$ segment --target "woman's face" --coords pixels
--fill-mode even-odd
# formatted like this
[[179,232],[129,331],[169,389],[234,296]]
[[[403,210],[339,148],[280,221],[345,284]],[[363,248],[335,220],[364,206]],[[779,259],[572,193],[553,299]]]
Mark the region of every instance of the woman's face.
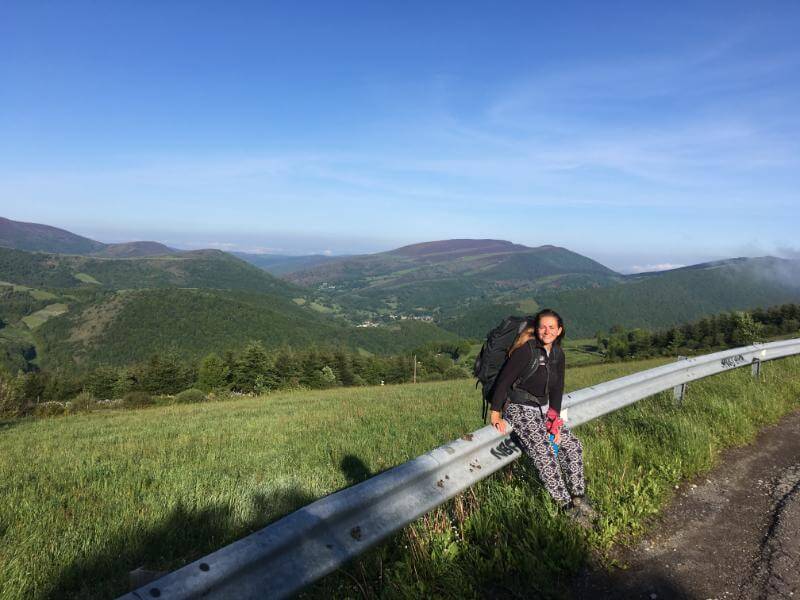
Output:
[[539,340],[544,344],[552,344],[562,332],[562,328],[558,326],[558,322],[556,318],[551,316],[544,316],[540,318],[537,333]]

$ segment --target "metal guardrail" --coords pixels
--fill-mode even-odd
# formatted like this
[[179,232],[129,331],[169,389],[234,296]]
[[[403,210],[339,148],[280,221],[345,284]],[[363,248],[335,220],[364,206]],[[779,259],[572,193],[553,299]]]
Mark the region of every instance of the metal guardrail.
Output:
[[[510,438],[487,426],[354,486],[332,494],[302,508],[259,531],[123,596],[119,600],[218,598],[283,598],[291,595],[355,557],[422,515],[518,458],[522,454]],[[736,368],[800,353],[800,339],[759,344],[687,359],[565,394],[563,405],[568,411],[567,421],[573,427],[657,393],[679,386],[684,389],[687,382]]]

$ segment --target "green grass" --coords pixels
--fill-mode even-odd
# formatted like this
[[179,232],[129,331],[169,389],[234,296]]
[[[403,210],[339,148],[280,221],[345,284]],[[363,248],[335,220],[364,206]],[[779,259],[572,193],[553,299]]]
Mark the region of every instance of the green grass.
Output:
[[6,286],[10,287],[15,291],[28,292],[35,300],[49,300],[58,298],[57,295],[47,291],[33,288],[26,286],[3,281],[0,281],[0,286]]
[[[481,426],[479,397],[469,380],[425,384],[276,394],[265,397],[127,411],[106,411],[61,418],[16,421],[0,425],[0,598],[74,597],[112,597],[125,591],[127,572],[140,566],[170,570],[228,543],[317,498],[400,463]],[[764,365],[761,385],[742,369],[691,385],[685,407],[681,412],[663,394],[577,430],[585,445],[588,489],[605,516],[599,533],[586,540],[556,513],[525,460],[483,483],[413,525],[348,569],[356,575],[327,577],[312,593],[359,597],[358,586],[387,597],[468,597],[506,590],[554,595],[590,552],[640,533],[650,515],[666,500],[675,481],[707,468],[723,446],[747,442],[759,428],[799,405],[798,358]],[[574,389],[666,362],[665,359],[570,368],[567,375],[568,389]]]
[[101,285],[101,282],[97,280],[97,279],[86,273],[76,273],[74,276],[80,281],[85,283]]
[[312,302],[308,304],[308,307],[317,312],[321,313],[325,313],[325,314],[334,312],[334,310],[328,307],[323,305],[316,302]]
[[603,363],[604,357],[597,349],[597,342],[593,339],[565,339],[563,345],[567,361],[567,364],[574,366]]
[[387,598],[436,597],[444,598],[519,597],[567,598],[569,582],[591,556],[605,562],[613,544],[630,543],[640,536],[669,500],[678,481],[701,474],[713,466],[722,448],[750,443],[761,428],[800,408],[800,357],[765,364],[760,383],[744,368],[689,384],[689,395],[683,406],[677,406],[668,391],[576,429],[583,443],[589,496],[602,515],[597,530],[587,535],[559,513],[539,482],[528,460],[520,461],[416,522],[388,543],[315,586],[308,595],[357,596],[360,589]]
[[46,307],[27,316],[22,318],[22,321],[31,329],[35,329],[47,322],[50,318],[59,316],[66,313],[69,309],[67,305],[62,303],[57,303],[46,306]]
[[535,314],[540,308],[538,304],[535,300],[530,299],[527,299],[519,301],[518,306],[519,310],[525,314]]

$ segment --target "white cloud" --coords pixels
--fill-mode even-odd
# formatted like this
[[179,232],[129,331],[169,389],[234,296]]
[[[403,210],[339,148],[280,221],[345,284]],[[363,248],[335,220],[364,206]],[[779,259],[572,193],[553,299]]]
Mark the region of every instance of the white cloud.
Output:
[[634,265],[622,270],[624,272],[635,274],[649,272],[671,270],[687,266],[683,264],[660,263],[658,264]]

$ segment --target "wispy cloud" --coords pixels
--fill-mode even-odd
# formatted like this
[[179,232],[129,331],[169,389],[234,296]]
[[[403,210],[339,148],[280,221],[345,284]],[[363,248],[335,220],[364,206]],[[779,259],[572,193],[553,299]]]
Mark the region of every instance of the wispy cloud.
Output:
[[[344,251],[322,235],[344,236],[367,232],[372,238],[363,247],[382,239],[413,241],[442,237],[490,236],[560,244],[570,234],[573,240],[593,239],[596,248],[612,243],[637,249],[657,240],[665,254],[624,259],[633,272],[674,268],[685,256],[669,253],[676,231],[690,231],[699,252],[708,253],[723,240],[752,239],[761,241],[780,229],[782,244],[789,244],[787,223],[797,216],[800,161],[800,83],[793,74],[800,65],[800,53],[745,55],[740,50],[754,35],[746,30],[683,52],[618,59],[584,57],[580,62],[558,61],[534,64],[475,93],[456,76],[434,75],[424,98],[396,93],[399,109],[382,105],[360,123],[328,144],[275,144],[215,154],[211,151],[163,154],[148,151],[83,166],[0,169],[0,203],[47,207],[24,216],[41,220],[83,217],[146,227],[187,228],[202,247],[233,248],[272,253],[298,249],[273,238],[274,231],[303,232],[305,249]],[[542,209],[562,218],[549,229],[534,229]],[[236,242],[236,228],[258,233],[262,238]],[[218,238],[212,227],[232,235]],[[458,100],[470,96],[468,108]]]
[[663,271],[680,268],[687,265],[682,264],[660,263],[659,264],[637,265],[633,265],[622,271],[624,272],[636,274],[648,272]]

